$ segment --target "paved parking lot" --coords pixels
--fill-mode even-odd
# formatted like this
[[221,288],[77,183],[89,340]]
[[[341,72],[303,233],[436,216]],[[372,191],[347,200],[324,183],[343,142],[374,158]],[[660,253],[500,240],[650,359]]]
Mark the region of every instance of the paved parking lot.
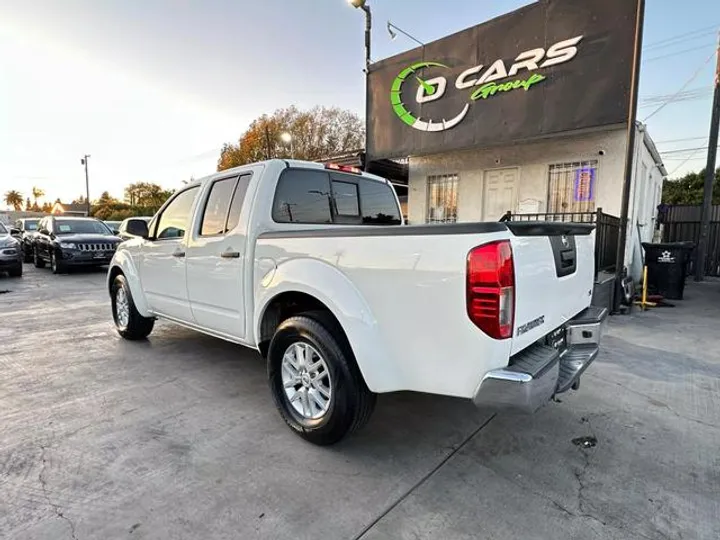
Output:
[[[111,325],[103,271],[57,276],[27,265],[22,279],[0,279],[0,539],[213,539],[264,538],[389,539],[514,539],[518,538],[717,539],[720,535],[720,346],[720,282],[690,285],[686,301],[677,307],[613,319],[600,358],[583,378],[581,389],[530,417],[490,415],[460,400],[409,394],[382,395],[369,426],[357,435],[332,448],[317,448],[292,435],[275,412],[266,384],[263,360],[254,352],[160,322],[148,342],[131,343],[120,340]],[[597,438],[597,445],[584,447],[581,438]]]

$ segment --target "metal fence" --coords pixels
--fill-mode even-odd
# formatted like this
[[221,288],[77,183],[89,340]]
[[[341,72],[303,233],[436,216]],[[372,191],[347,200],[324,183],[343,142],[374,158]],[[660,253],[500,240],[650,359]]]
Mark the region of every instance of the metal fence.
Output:
[[[662,242],[691,242],[698,244],[701,222],[701,205],[673,205],[665,206],[660,214],[660,221],[663,225]],[[710,225],[708,233],[708,246],[704,270],[704,274],[708,276],[720,276],[720,205],[713,205],[710,216]],[[693,250],[689,262],[688,272],[693,274],[696,261],[696,251]]]
[[615,268],[616,253],[619,239],[620,225],[620,218],[603,212],[601,207],[592,212],[574,212],[560,213],[556,212],[542,213],[514,214],[508,211],[502,219],[506,221],[545,221],[562,222],[591,223],[596,225],[595,264],[596,275],[599,271],[613,272]]

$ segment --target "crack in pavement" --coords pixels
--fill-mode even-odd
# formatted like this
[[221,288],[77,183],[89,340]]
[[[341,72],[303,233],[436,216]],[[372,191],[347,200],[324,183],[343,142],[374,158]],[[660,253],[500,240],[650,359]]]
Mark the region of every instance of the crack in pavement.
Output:
[[443,467],[447,462],[461,450],[482,430],[497,416],[493,413],[489,418],[474,430],[463,440],[458,444],[434,467],[412,486],[394,502],[391,504],[366,526],[360,533],[353,537],[353,540],[360,540],[378,523],[393,510],[398,506],[417,489],[421,486]]
[[[581,470],[574,470],[574,475],[578,483],[578,492],[577,494],[579,514],[577,516],[591,519],[599,523],[603,526],[607,526],[606,522],[585,511],[586,498],[584,493],[586,488],[585,480],[585,476],[590,465],[590,455],[588,451],[592,449],[590,448],[577,447],[582,453],[584,461],[584,464]],[[587,424],[590,432],[593,437],[597,439],[589,419],[589,417],[582,417],[580,422]]]
[[42,467],[38,477],[38,479],[41,485],[43,495],[49,505],[55,513],[57,517],[67,522],[70,528],[71,537],[73,540],[77,540],[75,525],[72,520],[65,515],[59,505],[53,503],[50,498],[47,487],[47,482],[45,478],[47,463],[45,456],[48,447],[40,444],[41,452],[41,457]]

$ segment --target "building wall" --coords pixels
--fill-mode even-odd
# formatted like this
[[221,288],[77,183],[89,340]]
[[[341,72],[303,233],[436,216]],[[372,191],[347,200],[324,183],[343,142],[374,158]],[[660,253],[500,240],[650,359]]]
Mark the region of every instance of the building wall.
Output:
[[[516,145],[478,150],[473,150],[421,157],[411,157],[409,161],[409,219],[411,223],[425,223],[427,208],[427,176],[458,173],[458,221],[494,221],[502,216],[483,216],[483,193],[485,172],[493,169],[515,167],[519,169],[517,200],[534,199],[540,201],[539,212],[545,212],[547,207],[549,165],[558,163],[591,160],[598,160],[598,176],[596,180],[595,207],[602,207],[607,214],[619,215],[623,173],[626,135],[623,129],[614,130]],[[506,210],[517,211],[517,206]],[[602,156],[598,155],[601,150],[606,153]]]
[[[409,191],[408,214],[410,223],[425,223],[427,210],[427,177],[433,175],[458,174],[458,221],[497,221],[501,216],[483,216],[483,200],[485,172],[493,169],[517,167],[519,175],[516,206],[505,210],[518,211],[517,202],[532,198],[540,202],[538,213],[547,211],[549,172],[550,165],[566,162],[598,160],[598,169],[595,187],[595,208],[602,208],[604,212],[619,217],[621,210],[626,138],[625,129],[621,128],[596,133],[510,146],[421,157],[411,157],[409,161]],[[643,125],[636,131],[636,151],[630,195],[625,263],[636,282],[641,279],[643,261],[641,242],[652,242],[656,218],[656,209],[660,201],[664,173],[651,151],[652,142]]]

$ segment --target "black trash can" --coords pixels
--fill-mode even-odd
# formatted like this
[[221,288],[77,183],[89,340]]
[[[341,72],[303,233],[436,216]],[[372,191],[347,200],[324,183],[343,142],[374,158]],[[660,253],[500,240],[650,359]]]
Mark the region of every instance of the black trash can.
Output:
[[648,268],[648,291],[653,294],[659,294],[668,299],[682,300],[690,254],[695,245],[691,242],[675,242],[673,243],[643,243],[642,245],[645,250],[645,263]]

